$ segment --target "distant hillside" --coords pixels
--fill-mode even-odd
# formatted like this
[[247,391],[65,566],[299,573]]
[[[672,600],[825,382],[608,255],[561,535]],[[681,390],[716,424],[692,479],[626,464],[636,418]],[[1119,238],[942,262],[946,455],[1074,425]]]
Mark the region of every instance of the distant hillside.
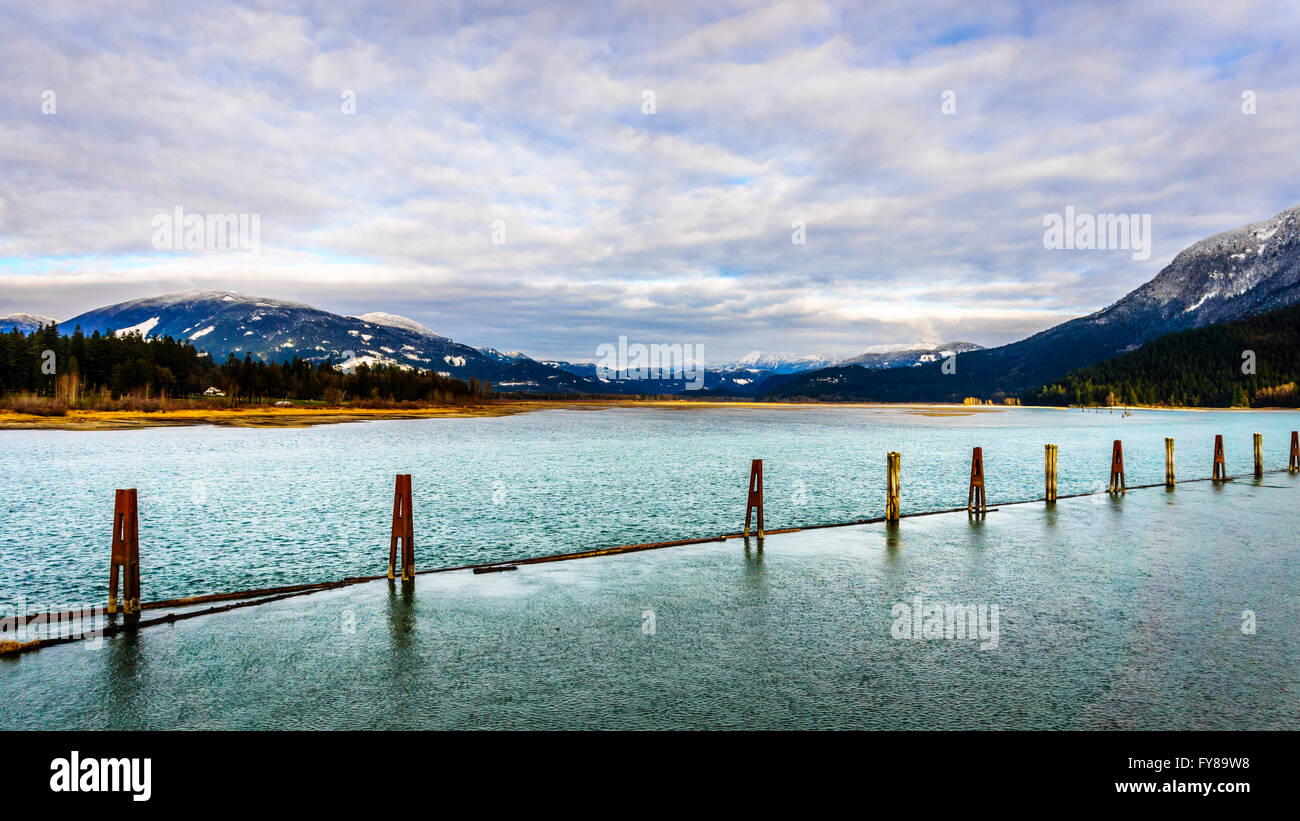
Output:
[[17,330],[23,333],[31,333],[42,327],[56,323],[53,317],[33,315],[24,313],[13,313],[0,318],[0,334],[13,330]]
[[944,374],[937,363],[913,368],[866,371],[858,368],[835,367],[805,374],[767,391],[765,397],[777,399],[799,398],[866,401],[961,401],[967,395],[995,399],[1016,395],[1048,383],[1072,371],[1138,348],[1146,341],[1173,332],[1239,319],[1300,301],[1300,205],[1281,212],[1272,219],[1223,232],[1200,241],[1178,254],[1157,276],[1101,312],[1069,321],[1008,346],[958,354],[955,374]]
[[[1074,405],[1156,404],[1195,407],[1299,406],[1300,400],[1300,304],[1250,318],[1162,336],[1133,351],[1102,363],[1077,370],[1037,390],[1027,392],[1022,401],[1027,404]],[[1254,353],[1255,374],[1242,374],[1245,351]]]
[[919,347],[911,346],[885,351],[868,352],[842,361],[840,365],[857,365],[865,368],[876,369],[917,366],[939,361],[953,354],[966,353],[984,349],[977,344],[965,342],[951,342]]

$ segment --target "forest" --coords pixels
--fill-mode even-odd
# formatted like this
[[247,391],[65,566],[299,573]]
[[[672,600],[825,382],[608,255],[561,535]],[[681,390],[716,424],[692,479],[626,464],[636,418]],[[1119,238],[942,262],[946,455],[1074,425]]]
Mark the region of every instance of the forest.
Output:
[[1021,397],[1023,404],[1054,405],[1156,405],[1195,407],[1300,407],[1300,304],[1245,319],[1171,334],[1151,340],[1138,349],[1106,361],[1074,371]]

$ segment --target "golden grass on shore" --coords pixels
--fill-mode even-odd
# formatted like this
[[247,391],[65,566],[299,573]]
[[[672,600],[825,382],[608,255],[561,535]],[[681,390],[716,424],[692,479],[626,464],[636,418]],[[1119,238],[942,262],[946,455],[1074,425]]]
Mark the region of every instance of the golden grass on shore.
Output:
[[494,403],[474,406],[438,406],[412,408],[280,407],[257,406],[214,409],[188,409],[165,411],[97,411],[69,410],[64,416],[38,416],[0,410],[0,429],[48,429],[115,430],[162,426],[215,425],[242,427],[303,427],[312,425],[373,420],[442,417],[499,416],[539,409],[529,406],[547,407],[548,403],[500,404]]
[[866,407],[899,410],[929,416],[958,416],[1001,411],[999,406],[850,404],[745,402],[741,401],[613,399],[578,399],[571,400],[498,400],[476,405],[379,408],[294,406],[290,407],[256,406],[148,411],[130,410],[69,410],[62,416],[45,416],[0,409],[0,429],[44,429],[117,430],[164,426],[215,425],[242,427],[304,427],[314,425],[379,420],[468,417],[496,417],[543,410],[596,410],[617,407],[634,407],[679,410],[717,409],[776,409]]
[[[1012,408],[996,405],[853,403],[779,403],[744,401],[615,399],[576,399],[568,400],[495,400],[473,405],[378,408],[297,406],[288,407],[256,406],[150,411],[112,411],[68,410],[64,416],[41,416],[0,409],[0,429],[120,430],[167,426],[210,425],[281,428],[379,420],[472,417],[497,417],[544,410],[596,410],[619,407],[651,408],[668,410],[823,409],[865,408],[939,418],[1003,412]],[[1296,411],[1292,408],[1243,409],[1151,407],[1130,406],[1140,410],[1246,411]],[[1078,407],[1043,407],[1036,409],[1080,412]],[[1108,409],[1087,409],[1087,412],[1104,412]]]

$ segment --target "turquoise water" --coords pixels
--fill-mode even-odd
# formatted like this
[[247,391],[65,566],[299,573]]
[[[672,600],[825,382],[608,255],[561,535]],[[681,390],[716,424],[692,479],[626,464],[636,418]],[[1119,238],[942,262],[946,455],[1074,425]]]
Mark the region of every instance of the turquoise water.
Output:
[[[407,589],[377,582],[111,637],[93,651],[86,644],[55,646],[0,663],[0,728],[253,728],[1019,728],[1300,729],[1300,550],[1294,537],[1300,476],[1284,473],[1217,486],[1206,483],[1135,491],[1116,501],[1104,496],[1003,508],[972,524],[963,513],[769,537],[761,549],[740,540],[541,565],[477,577],[466,571],[421,576]],[[927,603],[999,606],[997,645],[982,650],[980,640],[894,638],[894,608],[919,596]],[[1255,632],[1243,632],[1245,611],[1254,614]]]
[[1097,490],[1106,484],[1112,438],[1123,438],[1129,485],[1163,481],[1163,437],[1176,436],[1180,476],[1208,476],[1215,433],[1224,434],[1230,473],[1251,470],[1251,433],[1264,433],[1266,468],[1286,467],[1289,432],[1300,427],[1300,414],[1137,411],[1135,415],[1025,408],[935,418],[892,408],[775,408],[555,410],[507,417],[387,421],[293,429],[191,427],[117,431],[0,431],[0,470],[7,496],[0,525],[0,608],[23,599],[34,609],[99,602],[105,595],[113,488],[139,488],[142,589],[146,600],[380,573],[386,569],[394,474],[414,474],[417,564],[425,568],[563,552],[586,548],[739,531],[750,458],[765,458],[767,528],[849,520],[883,514],[886,451],[902,452],[904,513],[965,505],[971,447],[983,446],[990,504],[1042,497],[1043,443],[1058,443],[1060,494]]

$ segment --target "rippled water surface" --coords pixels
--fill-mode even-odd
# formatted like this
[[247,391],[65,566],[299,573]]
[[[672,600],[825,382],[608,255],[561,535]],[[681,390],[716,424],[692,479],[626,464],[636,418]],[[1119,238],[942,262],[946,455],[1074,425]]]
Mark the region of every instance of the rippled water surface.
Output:
[[555,410],[507,417],[411,420],[282,429],[188,427],[119,431],[0,431],[0,469],[6,496],[0,527],[0,607],[20,600],[52,607],[100,601],[104,596],[114,487],[139,488],[142,585],[146,600],[380,573],[386,568],[394,474],[414,474],[417,565],[436,567],[737,531],[741,526],[750,458],[764,458],[768,528],[863,518],[883,514],[886,451],[903,453],[903,511],[921,511],[965,505],[971,447],[983,446],[990,503],[1042,497],[1043,443],[1059,444],[1061,495],[1105,487],[1113,438],[1123,438],[1129,484],[1163,481],[1164,436],[1176,436],[1180,476],[1206,476],[1210,472],[1214,433],[1224,433],[1230,473],[1251,470],[1251,433],[1264,434],[1266,468],[1285,468],[1290,431],[1300,426],[1296,413],[1214,413],[1139,411],[1133,416],[1048,409],[1007,409],[953,416],[923,415],[898,408],[775,408]]
[[[769,537],[761,550],[740,540],[522,567],[513,572],[477,576],[466,571],[421,576],[406,590],[381,581],[111,637],[96,650],[85,644],[55,646],[0,663],[0,727],[127,728],[1300,728],[1300,549],[1295,538],[1300,477],[1284,473],[1217,486],[1206,483],[1134,491],[1118,501],[1102,496],[1002,508],[976,524],[957,514]],[[916,602],[999,606],[997,646],[980,649],[980,640],[907,640],[893,636],[894,606]],[[1255,633],[1242,632],[1244,611],[1255,614]]]

